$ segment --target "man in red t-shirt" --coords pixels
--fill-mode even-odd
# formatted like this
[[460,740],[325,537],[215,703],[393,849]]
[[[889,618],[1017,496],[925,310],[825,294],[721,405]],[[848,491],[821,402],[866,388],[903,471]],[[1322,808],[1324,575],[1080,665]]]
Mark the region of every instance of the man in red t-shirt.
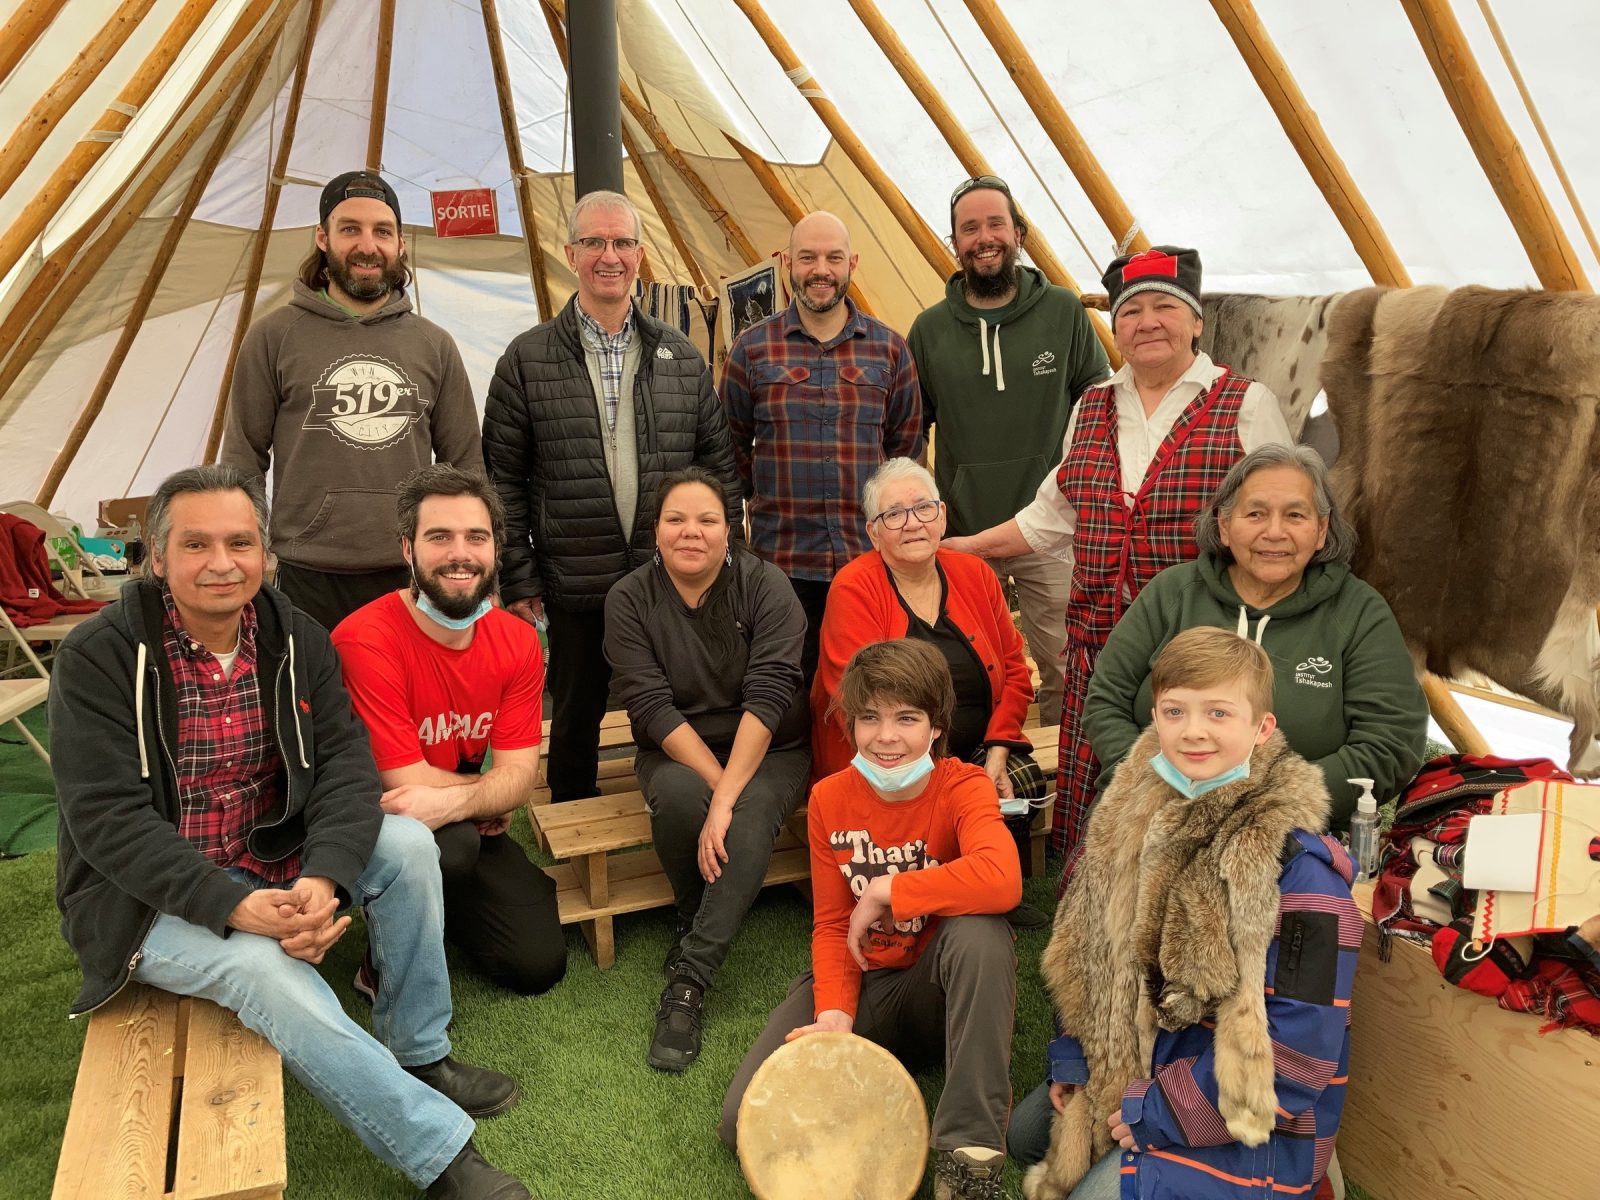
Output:
[[[504,526],[502,505],[492,486],[481,476],[442,463],[415,472],[400,488],[401,549],[412,575],[412,588],[389,593],[349,615],[332,633],[354,709],[366,726],[383,787],[383,811],[414,817],[435,832],[444,884],[446,935],[497,982],[523,994],[543,993],[563,977],[567,960],[553,882],[529,861],[522,847],[506,833],[513,810],[525,803],[536,782],[545,673],[537,634],[530,625],[491,605]],[[370,984],[370,963],[364,963],[356,985]],[[489,749],[494,763],[482,770]]]

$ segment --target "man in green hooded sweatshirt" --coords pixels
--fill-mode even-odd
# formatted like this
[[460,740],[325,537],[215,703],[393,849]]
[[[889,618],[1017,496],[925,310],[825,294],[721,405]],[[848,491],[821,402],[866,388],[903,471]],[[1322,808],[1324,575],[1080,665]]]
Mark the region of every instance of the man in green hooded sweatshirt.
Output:
[[[955,189],[951,202],[952,242],[961,269],[948,280],[945,298],[919,315],[907,337],[922,386],[924,433],[938,424],[933,473],[947,507],[950,536],[970,536],[1005,521],[1028,504],[1047,472],[1055,466],[1075,398],[1109,374],[1108,360],[1075,293],[1047,282],[1037,269],[1017,263],[1028,230],[1004,181],[993,175],[970,178]],[[1071,565],[1048,555],[1033,553],[988,560],[1002,581],[1016,584],[1024,634],[1040,674],[1038,697],[1041,724],[1059,722],[1062,702],[1062,654]]]

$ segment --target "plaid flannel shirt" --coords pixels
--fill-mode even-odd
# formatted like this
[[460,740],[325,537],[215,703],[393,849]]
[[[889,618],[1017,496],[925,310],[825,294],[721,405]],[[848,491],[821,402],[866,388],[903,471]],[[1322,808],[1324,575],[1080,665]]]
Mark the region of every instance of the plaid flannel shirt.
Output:
[[245,837],[253,826],[278,807],[284,767],[268,721],[259,686],[256,639],[257,620],[253,603],[242,614],[237,657],[231,677],[225,674],[215,656],[186,632],[170,593],[165,593],[164,646],[178,696],[177,780],[180,806],[179,833],[211,861],[222,867],[243,867],[271,883],[286,883],[301,874],[298,854],[272,863],[258,860],[246,850]]
[[576,306],[584,347],[598,356],[608,430],[615,433],[621,381],[624,370],[626,353],[635,332],[633,307],[630,303],[621,331],[615,334],[610,333],[584,311],[581,305]]
[[784,311],[743,331],[730,350],[720,388],[750,516],[751,548],[793,578],[826,581],[868,547],[860,505],[863,484],[886,459],[899,456],[916,457],[921,451],[921,397],[915,366],[904,338],[880,322],[862,314],[846,299],[850,316],[839,335],[825,344],[814,339],[802,326],[795,301]]

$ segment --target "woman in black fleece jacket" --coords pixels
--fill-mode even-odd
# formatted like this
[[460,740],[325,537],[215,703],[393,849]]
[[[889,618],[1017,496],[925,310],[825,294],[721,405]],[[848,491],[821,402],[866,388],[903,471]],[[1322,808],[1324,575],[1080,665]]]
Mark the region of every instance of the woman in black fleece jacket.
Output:
[[715,475],[693,467],[666,476],[658,493],[655,560],[624,577],[606,597],[605,651],[617,690],[627,707],[638,749],[635,770],[650,810],[655,849],[674,890],[679,932],[663,966],[669,981],[661,997],[648,1062],[660,1070],[683,1071],[700,1053],[702,1001],[765,877],[775,838],[802,795],[809,770],[808,717],[799,664],[806,618],[784,574],[730,541],[724,490]]

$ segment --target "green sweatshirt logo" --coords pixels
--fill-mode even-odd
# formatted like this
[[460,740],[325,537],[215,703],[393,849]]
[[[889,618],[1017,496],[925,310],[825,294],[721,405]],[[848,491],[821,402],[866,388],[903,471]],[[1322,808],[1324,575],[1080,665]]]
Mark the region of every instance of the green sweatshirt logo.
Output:
[[396,364],[375,356],[356,354],[335,361],[312,388],[312,402],[302,428],[327,430],[340,441],[355,448],[382,450],[403,441],[427,407],[419,389]]

